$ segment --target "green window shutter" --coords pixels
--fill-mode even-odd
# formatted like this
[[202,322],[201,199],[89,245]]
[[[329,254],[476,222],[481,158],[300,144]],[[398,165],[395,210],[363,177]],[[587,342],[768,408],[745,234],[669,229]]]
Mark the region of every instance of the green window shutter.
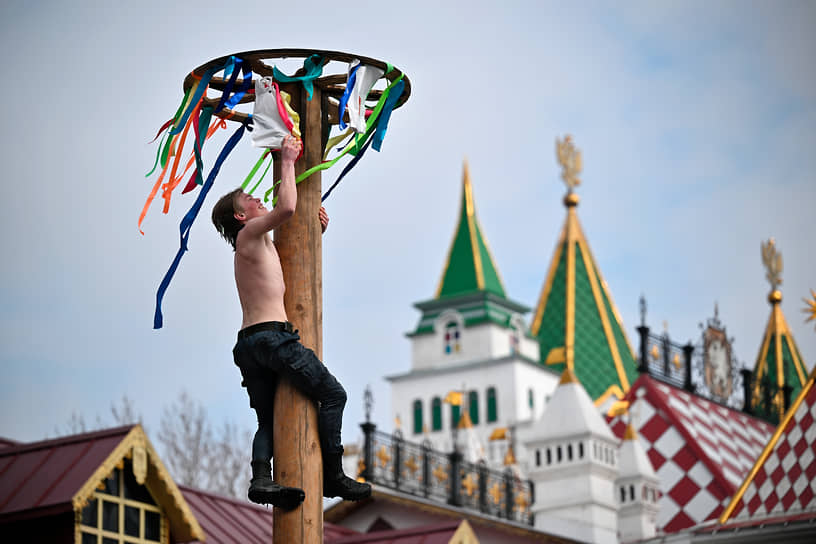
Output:
[[496,391],[494,387],[490,387],[487,391],[487,422],[490,423],[498,421]]
[[473,425],[477,425],[479,422],[479,414],[478,391],[470,391],[469,396],[469,414]]
[[457,426],[460,418],[460,405],[451,405],[451,424],[452,428]]
[[432,401],[432,431],[438,431],[442,429],[442,416],[441,399],[438,397],[434,397]]
[[415,434],[421,434],[423,430],[423,421],[422,404],[421,400],[415,400],[413,407],[413,426]]

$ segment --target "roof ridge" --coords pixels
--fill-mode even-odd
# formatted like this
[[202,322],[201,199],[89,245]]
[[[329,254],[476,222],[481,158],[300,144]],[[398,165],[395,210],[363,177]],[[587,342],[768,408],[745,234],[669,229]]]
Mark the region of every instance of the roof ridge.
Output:
[[0,456],[14,455],[31,451],[82,442],[95,439],[113,436],[119,434],[126,435],[135,427],[141,425],[137,423],[128,425],[70,435],[51,439],[46,439],[34,442],[21,442],[16,445],[0,448]]

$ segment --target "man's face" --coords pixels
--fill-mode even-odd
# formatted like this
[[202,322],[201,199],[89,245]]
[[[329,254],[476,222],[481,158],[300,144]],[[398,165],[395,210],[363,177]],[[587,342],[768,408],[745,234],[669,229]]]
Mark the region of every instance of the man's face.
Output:
[[268,211],[263,204],[261,198],[255,198],[243,192],[242,192],[236,197],[235,204],[236,211],[234,216],[240,221],[244,222],[256,217],[266,214]]

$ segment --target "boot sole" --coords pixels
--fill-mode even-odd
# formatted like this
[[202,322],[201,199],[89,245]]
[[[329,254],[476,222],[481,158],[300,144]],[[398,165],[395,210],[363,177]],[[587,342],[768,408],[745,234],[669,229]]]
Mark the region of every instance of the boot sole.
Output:
[[305,500],[305,493],[301,490],[290,488],[286,488],[276,491],[250,490],[248,494],[249,501],[259,504],[272,504],[273,506],[289,510],[293,509],[300,505]]

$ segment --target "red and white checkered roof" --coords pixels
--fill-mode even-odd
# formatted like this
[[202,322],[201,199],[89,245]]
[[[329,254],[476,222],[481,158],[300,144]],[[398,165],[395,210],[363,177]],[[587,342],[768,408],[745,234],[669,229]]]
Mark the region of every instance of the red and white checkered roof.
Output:
[[[675,532],[719,516],[744,480],[775,429],[767,423],[658,381],[643,374],[628,391],[626,398],[630,403],[629,415],[638,433],[638,438],[659,478],[662,495],[656,522],[659,531]],[[618,415],[609,422],[616,436],[622,437],[625,429],[625,421]]]
[[736,518],[762,517],[774,514],[795,514],[808,510],[816,510],[816,387],[814,381],[816,374],[814,370],[794,403],[765,449],[759,457],[753,470],[733,499],[734,503],[721,518],[721,523]]

